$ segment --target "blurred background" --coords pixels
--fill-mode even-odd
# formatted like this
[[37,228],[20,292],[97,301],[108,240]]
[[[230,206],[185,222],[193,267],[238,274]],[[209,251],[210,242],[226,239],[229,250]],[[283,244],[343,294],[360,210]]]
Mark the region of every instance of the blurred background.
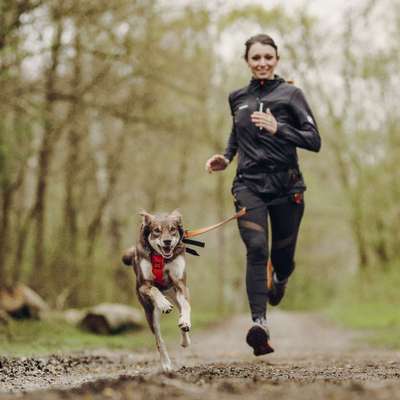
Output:
[[[400,333],[399,301],[400,183],[400,145],[398,104],[400,57],[400,3],[392,0],[343,2],[265,1],[65,0],[0,0],[0,284],[7,288],[22,282],[36,291],[55,309],[90,306],[103,301],[136,304],[133,272],[120,263],[122,251],[136,241],[140,222],[137,211],[171,211],[177,207],[182,212],[186,229],[199,228],[216,222],[234,213],[230,188],[236,166],[232,164],[224,173],[206,174],[203,163],[212,154],[223,151],[230,132],[231,120],[227,99],[229,92],[247,84],[251,76],[243,59],[245,39],[259,32],[270,34],[278,43],[281,59],[277,73],[303,89],[316,117],[324,144],[319,154],[299,150],[300,161],[307,185],[306,209],[297,250],[297,264],[283,308],[292,309],[324,309],[333,317],[360,327],[376,326]],[[234,222],[202,237],[207,243],[199,258],[188,256],[189,281],[195,313],[212,311],[217,313],[248,312],[244,284],[245,251]]]

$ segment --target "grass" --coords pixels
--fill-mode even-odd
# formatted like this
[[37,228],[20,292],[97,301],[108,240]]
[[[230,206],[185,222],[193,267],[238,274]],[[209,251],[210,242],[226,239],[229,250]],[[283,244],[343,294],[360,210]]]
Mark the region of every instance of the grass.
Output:
[[[12,322],[8,327],[0,326],[0,354],[8,356],[30,356],[92,349],[141,350],[154,347],[154,338],[147,326],[139,331],[107,336],[88,333],[65,322],[53,320],[49,321],[22,320]],[[169,315],[163,316],[161,325],[163,337],[168,341],[179,342],[180,334],[177,325],[177,313],[173,312]],[[193,331],[197,331],[208,327],[221,319],[221,315],[216,312],[193,313],[192,318]]]
[[400,349],[400,295],[398,291],[400,280],[400,273],[399,269],[394,267],[387,270],[386,273],[379,273],[376,271],[356,277],[345,285],[340,294],[327,311],[329,317],[338,322],[343,326],[369,332],[365,339],[372,345],[385,347],[395,349]]

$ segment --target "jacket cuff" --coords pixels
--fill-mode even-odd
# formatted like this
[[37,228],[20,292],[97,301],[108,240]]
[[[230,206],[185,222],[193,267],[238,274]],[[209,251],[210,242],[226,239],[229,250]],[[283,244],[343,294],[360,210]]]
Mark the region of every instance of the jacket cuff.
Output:
[[227,164],[231,163],[231,162],[234,157],[234,155],[226,153],[223,154],[223,156],[230,162]]
[[284,131],[285,127],[286,124],[281,122],[277,122],[277,130],[275,134],[276,135],[281,136],[281,137],[285,136],[285,135]]

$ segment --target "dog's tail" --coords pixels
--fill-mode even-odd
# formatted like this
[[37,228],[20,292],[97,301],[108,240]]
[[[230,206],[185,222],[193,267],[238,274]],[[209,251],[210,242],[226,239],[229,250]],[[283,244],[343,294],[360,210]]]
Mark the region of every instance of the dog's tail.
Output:
[[135,253],[135,247],[130,247],[132,248],[127,249],[123,255],[122,258],[122,262],[126,265],[128,266],[133,265],[133,261]]

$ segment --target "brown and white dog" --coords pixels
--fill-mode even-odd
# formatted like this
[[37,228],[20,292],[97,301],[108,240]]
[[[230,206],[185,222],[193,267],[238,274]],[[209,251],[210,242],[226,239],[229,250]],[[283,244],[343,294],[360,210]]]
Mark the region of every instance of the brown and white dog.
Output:
[[190,308],[186,283],[185,256],[185,246],[182,242],[183,236],[182,215],[176,210],[169,214],[162,214],[152,215],[144,211],[140,213],[143,219],[140,231],[140,236],[137,245],[127,250],[123,256],[123,262],[127,265],[132,265],[136,276],[136,291],[139,300],[144,309],[149,326],[155,337],[158,350],[160,355],[162,370],[167,372],[172,370],[172,366],[160,329],[160,317],[162,313],[168,313],[172,311],[173,303],[177,306],[180,314],[178,323],[182,336],[181,345],[186,348],[190,343],[189,331],[191,327]]

